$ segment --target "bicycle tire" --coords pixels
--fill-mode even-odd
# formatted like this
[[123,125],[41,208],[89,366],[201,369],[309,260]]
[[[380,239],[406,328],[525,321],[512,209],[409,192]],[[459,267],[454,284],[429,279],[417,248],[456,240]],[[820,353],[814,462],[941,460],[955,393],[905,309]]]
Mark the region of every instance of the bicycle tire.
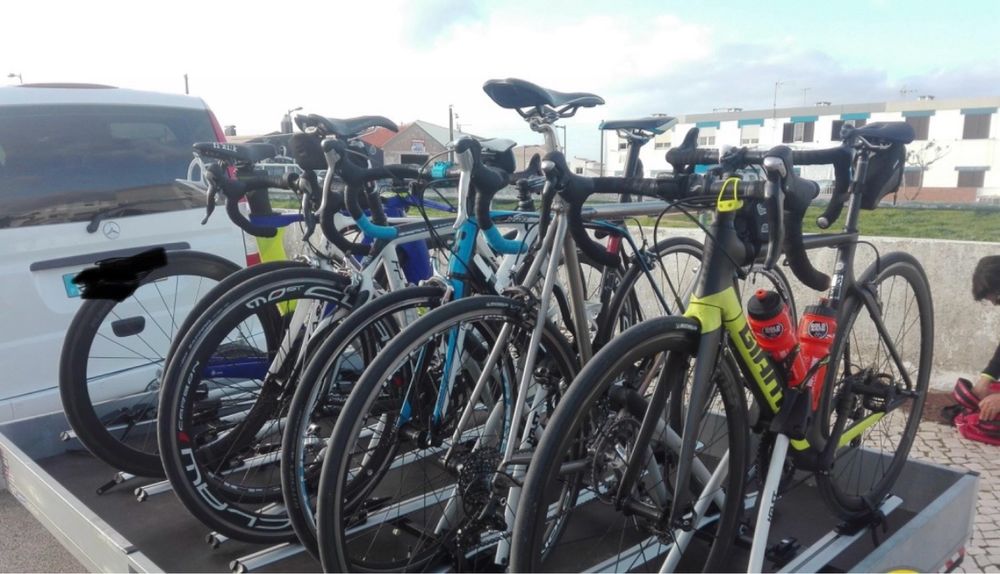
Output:
[[[895,323],[884,316],[888,310],[900,308],[897,285],[894,280],[888,293],[882,293],[881,286],[898,276],[913,289],[913,300],[919,313],[919,356],[913,362],[912,346],[906,348],[903,340],[890,342],[904,362],[917,365],[916,377],[909,373],[914,384],[912,402],[906,410],[900,403],[855,439],[839,448],[834,466],[829,472],[817,474],[817,484],[828,506],[844,519],[853,519],[875,512],[898,478],[906,461],[918,428],[928,390],[933,354],[933,305],[926,275],[918,261],[909,254],[894,251],[881,257],[860,276],[857,285],[864,290],[868,284],[875,286],[881,313],[888,333],[892,333]],[[852,352],[859,357],[864,369],[871,368],[859,347],[867,347],[853,331],[866,307],[857,295],[852,295],[845,300],[840,317],[819,409],[823,415],[822,424],[816,424],[812,440],[820,449],[829,440],[839,440],[849,432],[850,426],[837,436],[829,436],[833,422],[835,395],[844,384],[841,379],[845,362],[855,363]],[[853,447],[865,446],[865,439],[882,430],[887,435],[894,433],[892,414],[899,412],[907,412],[899,443],[886,446],[884,440],[877,446],[887,454],[881,455],[875,473],[881,468],[884,456],[892,457],[884,473],[868,487],[862,486],[865,454]],[[878,399],[863,396],[851,418],[873,412],[880,407]],[[904,339],[912,332],[914,322],[907,324],[905,320],[896,331]],[[895,363],[890,359],[875,367],[879,374],[902,376],[899,372],[885,374],[884,367]],[[849,488],[853,467],[857,467],[858,487],[854,492]],[[879,361],[881,352],[877,351],[871,359]],[[912,304],[904,300],[902,307],[904,311]],[[879,345],[886,345],[881,335],[877,335]]]
[[[317,423],[314,414],[321,396],[335,392],[327,390],[328,373],[358,337],[370,337],[369,330],[382,325],[391,339],[406,325],[398,325],[392,315],[411,308],[438,308],[446,290],[439,286],[418,286],[388,293],[359,307],[329,334],[317,348],[303,371],[288,410],[287,420],[282,440],[281,477],[283,498],[293,528],[301,544],[318,560],[314,499],[315,488],[310,488],[309,482],[318,479],[318,473],[314,476],[307,468],[306,437],[313,425]],[[383,340],[380,347],[376,341],[365,340],[361,346],[366,348],[366,359],[372,359],[388,341]],[[345,401],[351,389],[346,389],[342,397]],[[323,426],[331,425],[330,421],[324,421]]]
[[[60,356],[59,381],[60,397],[68,422],[79,440],[94,456],[121,471],[144,477],[164,477],[154,439],[150,444],[151,449],[139,448],[124,442],[134,426],[128,423],[121,436],[108,429],[91,397],[90,381],[91,351],[97,338],[103,338],[122,349],[131,349],[127,342],[130,337],[138,337],[145,346],[142,353],[136,352],[137,357],[145,357],[145,347],[157,353],[157,361],[164,370],[170,356],[170,350],[159,356],[160,341],[149,341],[142,337],[146,325],[151,323],[160,328],[159,323],[145,305],[140,303],[144,286],[153,285],[169,317],[170,332],[161,332],[171,346],[183,331],[183,325],[187,325],[203,306],[200,280],[193,305],[176,331],[176,299],[172,298],[173,308],[158,283],[173,278],[176,297],[180,277],[187,276],[217,281],[216,288],[240,273],[240,267],[227,259],[207,253],[187,251],[167,251],[167,265],[153,271],[142,280],[138,289],[121,304],[111,300],[85,300],[69,325]],[[126,315],[126,308],[136,306],[150,313],[150,317],[142,316],[142,331],[137,333],[132,329],[119,333],[116,326],[141,317],[135,314],[113,320],[109,334],[101,332],[109,315],[118,316],[117,308]],[[150,398],[142,404],[142,418],[155,414],[156,394],[149,390]],[[141,365],[113,371],[114,375],[151,365]],[[96,363],[109,358],[93,357]],[[129,357],[113,357],[119,361]]]
[[[293,540],[294,534],[285,511],[272,505],[280,501],[280,482],[274,473],[250,481],[252,469],[274,466],[276,448],[254,456],[270,457],[255,467],[250,465],[256,444],[239,445],[239,440],[264,440],[255,436],[272,420],[276,421],[268,436],[281,427],[280,419],[273,419],[286,405],[295,384],[295,372],[283,372],[284,386],[271,378],[261,385],[262,395],[239,397],[245,414],[229,427],[218,423],[224,430],[222,436],[213,438],[212,424],[224,418],[213,419],[195,410],[205,370],[223,339],[246,318],[271,310],[270,317],[278,315],[277,306],[283,302],[315,300],[349,309],[348,278],[336,272],[310,268],[289,268],[270,272],[239,284],[211,306],[191,328],[181,343],[163,378],[160,401],[162,411],[157,422],[158,437],[164,469],[177,497],[196,518],[223,535],[246,542],[275,543]],[[227,466],[234,460],[246,468],[247,483],[229,484],[225,478],[236,474]],[[267,343],[267,365],[273,358],[272,345]],[[199,446],[198,439],[203,432],[211,442]],[[232,396],[245,395],[245,388]],[[227,448],[221,459],[218,450]],[[241,452],[230,453],[238,445]],[[209,400],[208,409],[214,408]]]
[[[516,572],[530,572],[559,570],[582,571],[591,568],[613,571],[626,553],[619,551],[615,562],[601,553],[599,535],[614,540],[618,535],[602,532],[600,526],[615,524],[613,520],[593,509],[615,509],[615,504],[603,505],[598,494],[583,504],[592,506],[583,511],[591,530],[596,530],[591,543],[587,538],[569,540],[580,545],[560,554],[542,543],[549,505],[547,499],[559,477],[570,473],[561,467],[566,455],[580,436],[603,436],[599,433],[581,434],[592,413],[608,400],[609,390],[621,374],[631,369],[641,360],[644,365],[656,365],[656,359],[648,359],[663,354],[676,363],[665,363],[660,372],[678,378],[670,387],[670,400],[674,402],[677,389],[684,386],[683,374],[690,369],[667,369],[671,365],[688,365],[697,352],[698,340],[697,331],[677,327],[683,319],[668,316],[649,319],[624,331],[602,349],[583,369],[564,394],[535,452],[524,483],[514,525],[510,569]],[[724,561],[735,538],[743,508],[744,479],[749,447],[747,410],[738,376],[721,355],[715,383],[724,413],[729,455],[724,499],[735,503],[725,504],[716,521],[718,527],[706,559],[695,566],[706,571],[726,570]],[[640,567],[666,552],[655,543],[649,548],[653,554],[642,563],[631,563],[631,567]],[[587,447],[587,452],[600,452],[596,438]],[[631,541],[631,549],[640,548],[639,556],[646,558],[645,549]],[[598,564],[582,564],[578,561],[586,555]],[[663,534],[646,535],[651,540],[662,538]],[[625,526],[619,540],[625,540]],[[706,444],[705,453],[713,447]],[[669,454],[664,454],[664,461],[669,460]]]
[[[349,514],[362,507],[360,500],[376,490],[377,484],[368,485],[367,491],[353,491],[354,500],[345,496],[345,480],[352,457],[355,437],[359,437],[367,418],[368,410],[380,396],[387,374],[396,374],[396,369],[414,351],[421,347],[425,338],[439,332],[443,333],[464,321],[485,324],[492,320],[515,325],[520,332],[530,332],[537,318],[526,301],[505,297],[484,295],[452,302],[429,313],[405,329],[387,345],[365,372],[345,405],[332,434],[321,473],[318,502],[317,532],[321,561],[326,571],[388,571],[421,569],[436,557],[440,547],[425,549],[422,553],[413,551],[416,557],[406,556],[404,564],[387,564],[387,552],[380,550],[379,563],[369,560],[352,560],[347,549],[347,535],[345,531],[350,518]],[[542,346],[550,362],[570,378],[575,372],[575,357],[566,338],[547,320],[543,333]],[[506,381],[503,400],[510,401],[516,382],[516,377],[500,377]],[[381,480],[388,472],[386,464],[372,471],[373,479]],[[510,423],[508,419],[499,438],[501,442],[509,436]],[[452,537],[462,529],[451,528],[447,536]]]

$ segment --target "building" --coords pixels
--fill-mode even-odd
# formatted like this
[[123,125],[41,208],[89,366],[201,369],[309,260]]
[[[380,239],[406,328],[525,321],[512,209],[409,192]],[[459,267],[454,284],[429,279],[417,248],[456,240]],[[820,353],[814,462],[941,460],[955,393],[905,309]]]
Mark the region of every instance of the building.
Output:
[[574,174],[581,175],[588,177],[597,177],[601,176],[601,163],[598,161],[575,156],[569,160],[569,167]]
[[[1000,97],[938,100],[928,96],[912,101],[834,105],[822,101],[813,106],[757,110],[728,109],[724,111],[679,116],[676,126],[645,145],[640,154],[647,178],[672,170],[664,156],[672,146],[680,144],[689,129],[699,127],[699,146],[729,145],[767,148],[784,143],[797,148],[824,148],[839,143],[839,131],[844,124],[860,125],[881,121],[905,121],[914,127],[918,139],[908,146],[909,156],[899,200],[962,202],[987,201],[1000,196],[1000,148],[996,142],[1000,132],[997,116]],[[606,174],[622,175],[626,155],[624,138],[605,137]],[[824,182],[832,181],[832,169],[825,166],[801,166],[801,175]]]
[[399,132],[385,142],[382,146],[385,164],[424,164],[430,157],[440,154],[443,161],[448,159],[444,153],[449,142],[462,136],[478,137],[421,120],[418,120],[402,126]]

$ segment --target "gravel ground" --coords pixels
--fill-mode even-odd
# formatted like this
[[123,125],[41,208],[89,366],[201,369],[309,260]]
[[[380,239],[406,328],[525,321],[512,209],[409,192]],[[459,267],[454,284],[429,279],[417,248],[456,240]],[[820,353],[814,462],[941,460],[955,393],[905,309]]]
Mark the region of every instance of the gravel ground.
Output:
[[13,496],[9,491],[0,491],[0,572],[83,572],[83,567]]

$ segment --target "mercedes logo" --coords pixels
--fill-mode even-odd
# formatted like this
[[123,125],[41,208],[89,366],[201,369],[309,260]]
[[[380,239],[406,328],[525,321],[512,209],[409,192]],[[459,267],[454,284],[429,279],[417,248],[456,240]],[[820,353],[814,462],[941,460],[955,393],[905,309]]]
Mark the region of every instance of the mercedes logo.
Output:
[[120,229],[119,225],[115,222],[106,222],[102,229],[104,235],[109,239],[117,239],[120,234]]

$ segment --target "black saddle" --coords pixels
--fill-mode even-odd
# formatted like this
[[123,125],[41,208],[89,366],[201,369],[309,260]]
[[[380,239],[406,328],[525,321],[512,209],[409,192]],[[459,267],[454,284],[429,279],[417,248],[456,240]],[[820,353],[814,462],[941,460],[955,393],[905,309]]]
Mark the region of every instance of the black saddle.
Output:
[[509,109],[516,109],[547,106],[557,108],[566,106],[575,107],[592,107],[606,103],[602,98],[594,94],[579,92],[566,93],[546,89],[530,82],[513,78],[497,80],[491,80],[486,82],[483,87],[488,96],[501,107]]
[[860,136],[866,139],[874,139],[892,143],[909,144],[915,139],[915,132],[912,126],[905,122],[874,122],[858,128],[853,128],[847,127],[841,131],[844,139],[855,136]]
[[252,164],[277,156],[277,151],[274,145],[265,143],[250,143],[242,144],[211,142],[203,142],[192,145],[196,154],[201,157],[214,159],[233,164]]
[[615,120],[603,121],[600,125],[600,129],[605,130],[639,130],[652,132],[658,134],[665,132],[671,126],[677,122],[676,118],[668,116],[649,116],[647,117],[624,120]]
[[296,115],[295,122],[303,132],[310,127],[318,128],[325,135],[333,135],[343,139],[349,139],[357,136],[375,127],[382,127],[395,132],[399,131],[398,125],[383,116],[362,116],[344,119],[328,118],[315,114]]

